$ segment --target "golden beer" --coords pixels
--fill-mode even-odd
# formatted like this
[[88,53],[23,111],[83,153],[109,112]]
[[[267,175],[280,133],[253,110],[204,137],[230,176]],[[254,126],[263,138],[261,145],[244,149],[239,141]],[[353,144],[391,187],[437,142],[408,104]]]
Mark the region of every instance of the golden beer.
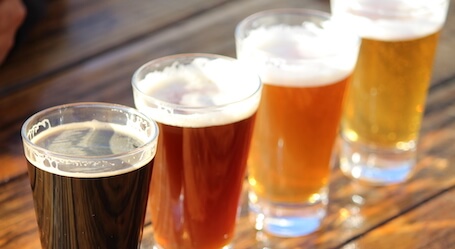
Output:
[[302,9],[279,9],[257,13],[247,18],[236,27],[237,53],[239,59],[258,72],[264,84],[262,98],[258,109],[248,161],[249,203],[250,217],[255,223],[255,227],[277,236],[286,237],[301,236],[317,230],[326,212],[328,179],[332,161],[332,152],[337,136],[345,90],[348,86],[356,62],[360,39],[348,32],[331,19],[327,13]]
[[416,162],[416,150],[427,93],[431,79],[432,67],[439,35],[446,18],[449,0],[421,0],[417,1],[397,0],[331,0],[332,14],[337,21],[349,27],[361,37],[362,41],[357,64],[348,93],[341,123],[340,169],[347,175],[377,185],[381,185],[401,182],[408,178]]
[[373,144],[380,147],[392,147],[400,149],[406,149],[406,144],[417,139],[419,131],[427,93],[431,76],[433,60],[436,49],[439,33],[437,32],[420,38],[396,41],[385,41],[363,38],[357,65],[348,95],[347,102],[342,122],[343,132],[347,139],[367,144]]
[[249,181],[251,188],[259,197],[274,202],[296,203],[311,202],[327,184],[329,173],[332,150],[337,133],[341,112],[341,105],[347,83],[350,78],[346,78],[328,85],[312,87],[291,87],[265,83],[258,113],[248,162],[249,168]]

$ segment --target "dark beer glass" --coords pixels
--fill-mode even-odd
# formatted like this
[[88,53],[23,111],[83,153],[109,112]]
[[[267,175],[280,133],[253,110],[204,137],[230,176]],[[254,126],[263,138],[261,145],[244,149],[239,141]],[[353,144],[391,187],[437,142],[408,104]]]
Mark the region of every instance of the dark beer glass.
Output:
[[76,103],[49,108],[37,113],[25,121],[21,132],[31,185],[42,248],[46,249],[51,248],[112,249],[139,248],[142,234],[154,158],[156,150],[158,131],[157,124],[133,108],[114,104],[100,103]]
[[261,82],[257,75],[234,59],[217,55],[201,54],[181,54],[162,58],[149,62],[137,70],[133,77],[133,93],[136,107],[147,115],[156,120],[160,128],[160,134],[150,195],[150,210],[154,232],[155,247],[167,249],[205,249],[228,248],[233,240],[240,197],[244,180],[247,158],[255,117],[261,94]]

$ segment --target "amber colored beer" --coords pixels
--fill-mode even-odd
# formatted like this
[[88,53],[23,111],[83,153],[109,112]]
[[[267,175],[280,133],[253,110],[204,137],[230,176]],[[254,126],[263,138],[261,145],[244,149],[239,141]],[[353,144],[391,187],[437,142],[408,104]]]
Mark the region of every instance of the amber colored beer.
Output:
[[249,170],[249,182],[253,191],[260,197],[273,202],[300,203],[310,201],[314,194],[318,194],[321,189],[327,185],[331,155],[338,129],[341,112],[341,104],[349,77],[329,85],[309,87],[291,87],[265,83],[259,109],[251,147],[251,153],[248,160]]
[[157,248],[170,249],[220,249],[230,245],[234,236],[240,198],[244,181],[248,154],[257,108],[259,103],[262,86],[258,76],[249,70],[244,69],[235,59],[216,55],[198,54],[188,54],[165,57],[149,62],[136,71],[133,81],[133,90],[136,107],[158,122],[160,129],[160,135],[151,186],[149,207],[154,231],[154,238]]
[[239,200],[242,189],[246,165],[246,161],[254,120],[254,115],[246,119],[229,124],[207,127],[192,128],[188,127],[177,127],[159,123],[161,132],[154,173],[151,186],[150,201],[155,205],[150,205],[154,231],[155,241],[164,248],[171,249],[190,249],[194,248],[203,249],[221,248],[230,243],[234,235]]
[[371,144],[380,147],[406,149],[406,144],[417,139],[424,110],[427,91],[430,81],[433,61],[440,31],[432,34],[417,38],[394,41],[381,40],[368,38],[363,38],[359,54],[358,62],[347,98],[346,107],[342,121],[342,132],[347,139],[366,144]]
[[[248,176],[250,187],[250,201],[254,203],[258,199],[272,203],[313,203],[325,197],[319,196],[327,185],[333,148],[339,125],[344,94],[355,64],[358,47],[358,40],[340,39],[338,44],[327,40],[326,36],[337,34],[335,31],[313,31],[311,26],[274,25],[270,27],[254,29],[244,40],[238,42],[238,55],[240,60],[249,64],[259,72],[264,83],[263,93],[257,116],[248,163]],[[326,35],[319,36],[317,32],[321,32]],[[271,58],[264,59],[264,54]]]
[[313,232],[320,228],[321,223],[326,214],[329,172],[333,161],[332,154],[340,120],[344,95],[356,62],[360,39],[332,20],[330,14],[314,10],[293,8],[269,10],[256,13],[242,20],[236,27],[236,49],[239,60],[258,72],[264,84],[262,98],[258,109],[248,161],[248,175],[249,189],[248,196],[249,216],[255,228],[273,236],[286,237],[299,237]]

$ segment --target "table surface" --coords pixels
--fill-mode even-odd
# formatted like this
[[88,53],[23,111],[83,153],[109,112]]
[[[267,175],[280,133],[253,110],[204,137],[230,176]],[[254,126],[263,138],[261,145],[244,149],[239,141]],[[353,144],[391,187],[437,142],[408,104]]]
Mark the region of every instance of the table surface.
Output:
[[[132,1],[114,0],[48,0],[47,13],[41,21],[31,29],[26,40],[0,68],[0,249],[39,248],[39,240],[32,199],[19,132],[23,121],[33,113],[49,107],[70,102],[91,101],[113,102],[133,106],[130,80],[133,73],[140,65],[152,59],[171,54],[191,52],[215,53],[235,57],[234,28],[240,20],[257,11],[275,8],[309,8],[329,11],[329,0],[210,0],[189,0],[185,1],[169,0],[136,0]],[[346,249],[381,248],[455,248],[455,104],[451,104],[455,96],[455,49],[455,0],[452,0],[446,25],[441,35],[418,148],[419,156],[414,175],[406,183],[384,187],[369,187],[347,179],[334,167],[331,177],[329,213],[320,231],[301,238],[285,239],[272,238],[253,230],[244,210],[238,224],[234,248],[342,248]],[[153,230],[147,217],[144,233],[143,248],[151,248],[151,238]]]

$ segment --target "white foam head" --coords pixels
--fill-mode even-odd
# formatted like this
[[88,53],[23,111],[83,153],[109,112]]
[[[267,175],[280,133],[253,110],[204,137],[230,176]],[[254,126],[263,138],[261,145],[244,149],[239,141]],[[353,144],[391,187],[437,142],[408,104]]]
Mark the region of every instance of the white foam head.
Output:
[[[299,87],[320,86],[335,83],[345,78],[353,71],[357,58],[359,43],[358,37],[343,30],[336,23],[326,20],[319,26],[309,22],[294,26],[281,24],[265,27],[259,27],[250,31],[244,39],[237,34],[237,57],[242,61],[249,64],[257,70],[264,83]],[[237,29],[242,29],[241,23]]]
[[435,33],[441,29],[445,21],[449,4],[449,0],[331,0],[331,6],[332,14],[339,22],[343,22],[349,27],[354,28],[359,35],[366,38],[389,41],[414,39],[426,36]]
[[[118,175],[130,172],[144,166],[153,159],[156,151],[156,140],[152,143],[148,143],[150,137],[143,132],[137,130],[131,126],[127,127],[122,125],[100,122],[95,120],[84,122],[67,124],[51,127],[47,119],[35,124],[27,135],[30,142],[24,142],[25,157],[36,167],[53,174],[71,177],[86,178],[94,178]],[[44,128],[45,130],[37,134],[33,131]],[[155,129],[152,133],[157,134]]]
[[253,72],[242,65],[237,60],[224,57],[215,59],[209,59],[202,56],[194,58],[191,63],[183,64],[176,62],[162,70],[154,71],[147,74],[141,79],[136,79],[133,75],[133,93],[136,107],[160,123],[183,127],[204,127],[232,123],[250,117],[257,109],[260,97],[261,85],[259,77]]

